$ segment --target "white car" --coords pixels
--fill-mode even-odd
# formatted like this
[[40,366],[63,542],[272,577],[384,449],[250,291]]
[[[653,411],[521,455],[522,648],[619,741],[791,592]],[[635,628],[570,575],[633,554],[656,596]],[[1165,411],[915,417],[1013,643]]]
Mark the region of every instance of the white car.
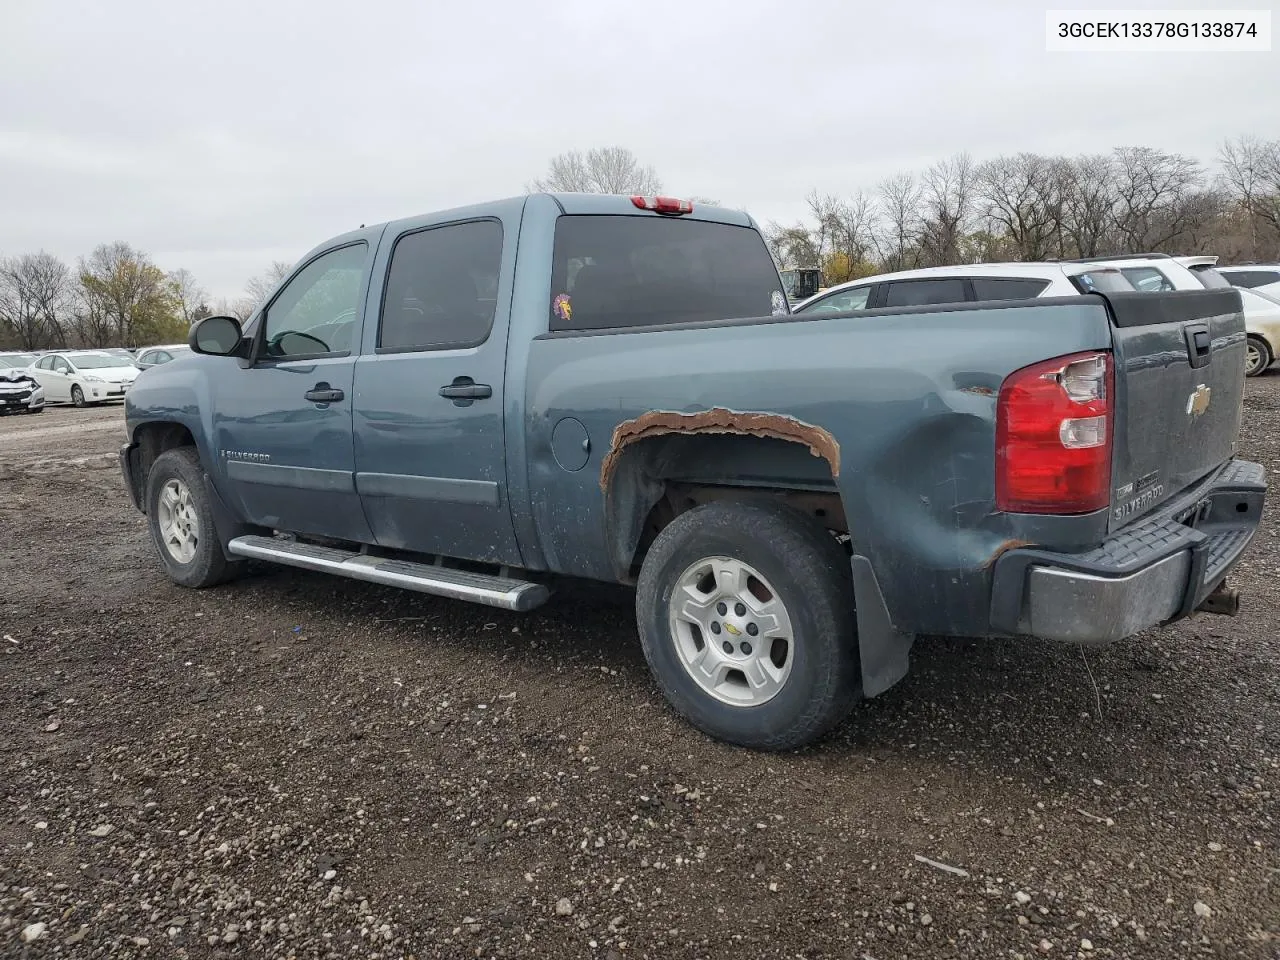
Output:
[[122,399],[140,371],[129,359],[100,351],[71,351],[47,354],[26,368],[43,388],[47,402],[69,402],[79,407],[111,400]]
[[829,313],[881,308],[932,305],[978,301],[1030,299],[1040,297],[1073,296],[1094,290],[1133,290],[1132,286],[1111,263],[1094,262],[993,263],[924,268],[868,277],[834,286],[796,305],[791,313]]
[[1252,264],[1248,265],[1224,266],[1216,267],[1217,271],[1225,277],[1235,286],[1252,289],[1271,297],[1280,297],[1280,264]]

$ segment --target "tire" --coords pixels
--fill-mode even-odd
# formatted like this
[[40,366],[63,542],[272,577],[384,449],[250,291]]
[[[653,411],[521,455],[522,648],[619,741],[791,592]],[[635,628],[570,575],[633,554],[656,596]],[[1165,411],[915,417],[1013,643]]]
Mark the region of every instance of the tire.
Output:
[[167,576],[182,587],[203,588],[224,582],[237,575],[244,565],[240,562],[228,561],[221,548],[205,486],[205,475],[194,447],[180,447],[161,454],[154,462],[147,476],[145,489],[148,523],[154,546]]
[[73,385],[71,389],[71,400],[74,406],[81,408],[86,407],[87,405],[82,389],[79,385]]
[[[642,565],[637,587],[637,620],[644,655],[664,695],[677,712],[709,736],[737,745],[768,750],[792,750],[817,740],[843,719],[860,695],[858,653],[852,581],[847,557],[831,535],[813,519],[782,504],[721,501],[690,510],[674,519],[656,538]],[[769,595],[782,606],[785,616],[781,630],[768,626]],[[687,606],[703,612],[691,616],[677,615],[671,598],[683,595]],[[720,679],[713,678],[686,663],[697,660]],[[720,580],[736,580],[735,590],[725,592]],[[709,626],[692,628],[699,616]],[[752,663],[747,669],[735,669],[737,663]]]
[[1259,376],[1266,372],[1274,360],[1274,356],[1267,341],[1261,337],[1253,335],[1248,335],[1247,343],[1246,377],[1253,377]]

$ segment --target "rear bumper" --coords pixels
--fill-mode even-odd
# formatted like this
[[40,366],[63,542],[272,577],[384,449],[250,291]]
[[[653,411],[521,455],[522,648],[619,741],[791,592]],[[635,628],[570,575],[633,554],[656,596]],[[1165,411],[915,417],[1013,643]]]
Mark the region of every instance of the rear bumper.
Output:
[[994,569],[991,617],[994,632],[1097,645],[1122,639],[1147,628],[1188,616],[1224,579],[1248,546],[1260,523],[1266,491],[1265,468],[1249,461],[1233,460],[1156,514],[1133,524],[1095,548],[1081,553],[1059,553],[1029,549],[1013,549],[1000,557]]

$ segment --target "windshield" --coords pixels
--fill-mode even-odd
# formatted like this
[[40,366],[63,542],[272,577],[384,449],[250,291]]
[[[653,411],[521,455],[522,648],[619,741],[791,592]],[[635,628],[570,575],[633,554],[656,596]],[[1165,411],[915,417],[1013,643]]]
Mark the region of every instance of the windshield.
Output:
[[94,369],[132,367],[132,362],[127,359],[109,354],[102,354],[84,353],[82,354],[72,354],[67,357],[73,365],[80,369]]
[[0,368],[23,368],[27,366],[35,359],[35,355],[23,354],[14,355],[0,356]]

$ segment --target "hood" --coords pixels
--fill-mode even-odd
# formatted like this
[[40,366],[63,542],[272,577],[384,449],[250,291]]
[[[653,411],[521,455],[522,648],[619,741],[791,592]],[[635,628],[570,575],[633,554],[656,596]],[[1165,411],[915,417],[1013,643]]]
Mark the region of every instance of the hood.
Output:
[[107,382],[115,383],[130,382],[135,379],[140,371],[134,367],[105,367],[94,369],[86,369],[80,372],[85,376],[95,376]]
[[15,383],[29,381],[34,383],[36,379],[23,368],[0,368],[0,381],[10,382]]

